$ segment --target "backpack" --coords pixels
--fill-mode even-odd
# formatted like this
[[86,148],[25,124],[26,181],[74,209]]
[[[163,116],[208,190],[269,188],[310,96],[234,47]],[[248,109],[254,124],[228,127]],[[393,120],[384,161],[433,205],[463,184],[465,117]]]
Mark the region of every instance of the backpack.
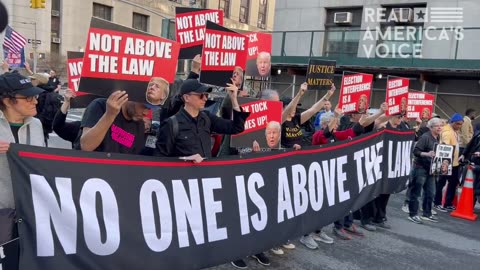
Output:
[[60,108],[62,104],[62,96],[55,92],[47,92],[45,91],[39,95],[39,104],[41,104],[37,110],[37,117],[42,123],[43,129],[46,134],[53,132],[52,124],[56,113]]

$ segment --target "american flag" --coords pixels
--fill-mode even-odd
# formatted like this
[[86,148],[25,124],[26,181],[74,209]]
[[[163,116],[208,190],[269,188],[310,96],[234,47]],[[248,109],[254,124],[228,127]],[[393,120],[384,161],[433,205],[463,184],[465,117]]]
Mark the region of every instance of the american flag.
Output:
[[20,53],[23,47],[26,45],[27,41],[23,36],[14,30],[9,26],[7,26],[4,39],[3,47],[8,49],[10,52],[15,53]]

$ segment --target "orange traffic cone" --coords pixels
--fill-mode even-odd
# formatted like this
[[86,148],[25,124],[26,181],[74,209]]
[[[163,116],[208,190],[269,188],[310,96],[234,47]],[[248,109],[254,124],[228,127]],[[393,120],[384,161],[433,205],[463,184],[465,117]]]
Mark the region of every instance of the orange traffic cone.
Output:
[[474,207],[473,200],[474,196],[473,183],[474,183],[473,176],[473,166],[469,165],[462,190],[459,202],[456,210],[451,213],[451,216],[465,219],[473,221],[477,220],[477,215],[473,213],[473,205]]

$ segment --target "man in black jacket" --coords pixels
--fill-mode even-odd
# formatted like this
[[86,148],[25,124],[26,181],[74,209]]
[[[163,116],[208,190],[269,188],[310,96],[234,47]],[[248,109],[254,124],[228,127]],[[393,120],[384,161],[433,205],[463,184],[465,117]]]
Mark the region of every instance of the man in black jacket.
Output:
[[207,86],[202,84],[195,79],[188,79],[182,84],[179,95],[184,100],[184,105],[178,113],[168,119],[161,126],[159,131],[156,145],[158,150],[156,154],[160,156],[173,157],[179,157],[186,160],[191,160],[195,162],[200,162],[205,158],[211,158],[211,140],[210,136],[212,132],[220,134],[237,134],[243,132],[245,119],[248,117],[249,113],[243,112],[238,104],[237,97],[238,88],[233,84],[227,84],[226,89],[232,102],[233,112],[233,120],[222,119],[205,111],[202,111],[208,98],[208,94],[212,89]]
[[[432,159],[435,155],[435,145],[439,143],[439,135],[443,127],[442,120],[438,118],[433,118],[427,122],[427,126],[431,131],[423,134],[419,139],[414,149],[414,156],[413,169],[410,177],[412,186],[409,198],[409,220],[417,224],[422,224],[422,219],[434,222],[438,222],[438,219],[431,212],[433,200],[435,193],[435,180],[434,176],[430,174],[430,167]],[[418,215],[419,205],[418,198],[420,198],[422,187],[424,191],[423,208],[423,215],[420,219]]]
[[480,203],[480,133],[476,133],[470,141],[465,148],[462,154],[459,158],[460,163],[461,162],[466,159],[475,164],[474,175],[475,173],[474,186],[474,194],[476,197],[479,203]]

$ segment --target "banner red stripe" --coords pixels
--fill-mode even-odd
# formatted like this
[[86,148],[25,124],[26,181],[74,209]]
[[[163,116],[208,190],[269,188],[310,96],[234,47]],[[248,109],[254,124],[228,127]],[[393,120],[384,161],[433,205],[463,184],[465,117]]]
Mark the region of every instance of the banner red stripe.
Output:
[[178,167],[201,166],[216,166],[251,163],[281,158],[293,155],[303,155],[324,152],[346,147],[372,138],[380,135],[384,132],[395,134],[409,134],[414,132],[412,131],[397,131],[384,129],[382,131],[369,135],[357,140],[343,143],[339,145],[324,147],[318,149],[314,149],[291,151],[276,155],[263,157],[249,158],[238,160],[230,160],[206,161],[196,164],[189,162],[184,162],[150,161],[120,160],[75,157],[67,156],[61,156],[50,154],[45,154],[30,152],[20,151],[19,154],[20,157],[48,160],[52,160],[69,162],[90,163],[103,164],[137,166],[169,166]]

